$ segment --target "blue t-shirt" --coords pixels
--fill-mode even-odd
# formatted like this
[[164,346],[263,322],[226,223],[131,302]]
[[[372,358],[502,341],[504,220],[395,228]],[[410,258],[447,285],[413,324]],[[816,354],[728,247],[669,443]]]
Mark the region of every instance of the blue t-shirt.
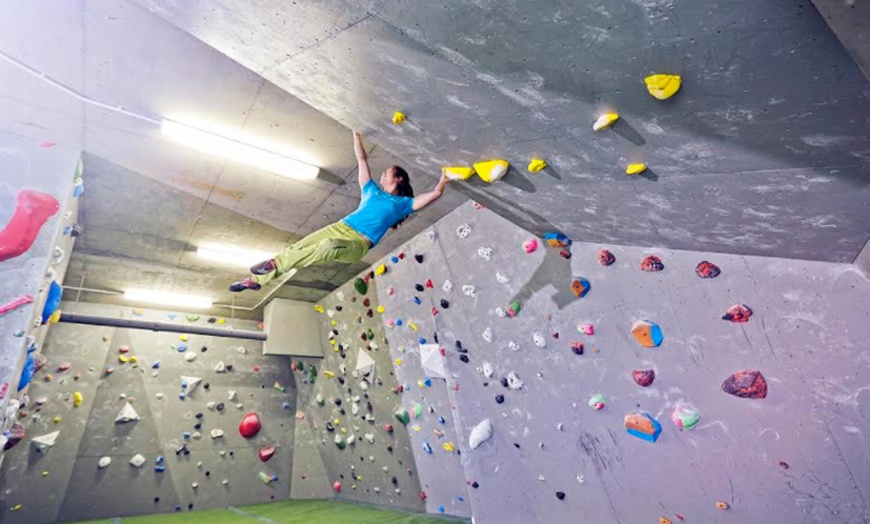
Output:
[[392,195],[380,189],[374,181],[370,180],[362,187],[361,201],[357,209],[342,220],[349,226],[369,239],[373,245],[377,245],[387,230],[399,221],[410,215],[413,211],[413,198]]

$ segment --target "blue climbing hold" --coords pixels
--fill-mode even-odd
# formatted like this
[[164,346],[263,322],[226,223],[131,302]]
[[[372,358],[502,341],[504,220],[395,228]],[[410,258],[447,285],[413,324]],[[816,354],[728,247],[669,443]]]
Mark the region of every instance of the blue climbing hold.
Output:
[[292,409],[290,403],[285,401],[285,402],[282,403],[282,408],[286,410]]
[[55,281],[52,281],[50,285],[46,300],[43,308],[42,317],[42,324],[46,324],[54,312],[59,308],[62,297],[63,287]]
[[162,455],[158,455],[155,460],[155,463],[158,464],[162,464],[164,460],[164,456]]
[[182,342],[183,343],[179,343],[176,347],[176,350],[180,353],[184,352],[188,349],[188,345],[187,344]]
[[165,470],[165,466],[161,465],[156,465],[154,469],[156,473],[163,473]]
[[34,375],[36,366],[35,357],[33,352],[29,351],[21,374],[18,386],[18,391],[22,390],[30,384]]
[[159,359],[152,364],[152,369],[159,369],[161,364],[161,362]]
[[72,226],[67,225],[67,226],[64,227],[62,235],[65,236],[69,235],[72,230]]
[[439,423],[444,424],[447,422],[443,416],[439,416]]
[[427,442],[429,441],[424,441],[422,448],[428,454],[433,454],[433,451],[431,445]]
[[190,439],[191,436],[189,432],[183,432],[182,437],[182,438],[186,440]]
[[392,258],[391,256],[391,261],[393,264],[397,264],[399,262],[399,258],[397,256],[393,256]]
[[415,296],[413,300],[414,300],[415,304],[420,305],[421,303],[421,299],[417,296]]
[[432,386],[432,382],[430,378],[428,377],[424,380],[424,385],[425,383],[426,387],[430,387]]
[[544,238],[550,246],[555,247],[566,247],[572,245],[572,240],[565,235],[561,233],[555,232],[545,233]]
[[178,396],[180,400],[184,401],[186,397],[186,395],[182,392],[181,394],[180,392]]
[[422,337],[421,336],[418,340],[420,344],[426,344],[426,339]]
[[445,511],[445,507],[442,505],[438,507],[438,511],[441,513],[444,513]]
[[403,322],[401,318],[397,318],[395,322],[397,326],[402,326],[403,324]]

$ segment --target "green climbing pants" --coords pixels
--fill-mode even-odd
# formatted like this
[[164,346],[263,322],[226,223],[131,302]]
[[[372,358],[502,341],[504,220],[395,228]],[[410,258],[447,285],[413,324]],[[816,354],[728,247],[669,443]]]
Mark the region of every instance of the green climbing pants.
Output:
[[341,221],[316,231],[284,249],[275,256],[277,269],[265,275],[253,275],[252,279],[260,284],[265,285],[294,268],[302,268],[321,263],[333,261],[347,263],[357,262],[365,256],[369,248],[369,241],[364,237],[345,223]]

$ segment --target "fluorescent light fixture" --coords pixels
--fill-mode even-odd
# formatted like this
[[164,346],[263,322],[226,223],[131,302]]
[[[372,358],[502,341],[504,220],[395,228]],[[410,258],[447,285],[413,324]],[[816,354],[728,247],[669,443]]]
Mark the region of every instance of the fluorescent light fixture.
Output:
[[195,309],[206,309],[212,307],[213,302],[209,298],[200,296],[152,290],[135,289],[124,291],[124,299],[134,302],[142,302]]
[[251,144],[236,138],[232,138],[216,132],[212,132],[188,125],[165,119],[161,121],[161,131],[164,136],[192,149],[211,155],[223,158],[292,179],[311,180],[318,176],[320,168],[307,163],[259,146]]
[[233,266],[237,267],[248,268],[257,263],[272,258],[275,254],[263,251],[249,250],[241,249],[233,245],[208,243],[198,247],[196,253],[198,256],[211,261]]

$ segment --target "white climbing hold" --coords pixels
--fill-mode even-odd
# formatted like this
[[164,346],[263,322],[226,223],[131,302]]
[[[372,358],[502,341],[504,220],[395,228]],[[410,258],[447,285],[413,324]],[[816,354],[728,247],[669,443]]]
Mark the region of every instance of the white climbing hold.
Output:
[[364,379],[360,381],[360,388],[364,391],[368,390],[369,386],[368,382]]
[[130,459],[129,464],[134,467],[139,468],[143,466],[146,460],[144,456],[140,454],[136,454]]
[[496,276],[497,281],[502,284],[507,284],[509,281],[508,277],[502,272],[501,271],[497,271]]
[[358,403],[353,403],[351,406],[351,410],[353,415],[358,415],[360,410],[359,405]]
[[210,435],[212,439],[222,438],[224,434],[223,430],[219,429],[215,428],[217,429],[213,429],[210,431]]
[[507,379],[509,388],[513,390],[517,390],[522,388],[524,384],[523,382],[513,370],[508,374]]
[[436,233],[435,231],[430,229],[426,233],[426,235],[429,241],[434,243],[436,239]]
[[349,435],[346,441],[347,445],[351,445],[355,442],[356,438],[355,434],[350,434],[352,435]]
[[501,307],[496,307],[494,311],[497,316],[501,318],[505,318],[507,314],[505,310]]
[[209,410],[214,410],[216,407],[216,403],[213,401],[209,401],[206,406]]
[[195,352],[187,352],[185,355],[184,359],[188,362],[192,362],[196,359],[197,355]]
[[222,485],[226,486],[229,485],[229,481],[226,479],[225,478],[222,482]]
[[368,443],[373,444],[374,442],[374,434],[370,433],[366,433],[365,435],[364,433],[364,438]]
[[484,362],[482,365],[482,370],[481,370],[484,376],[488,378],[492,377],[494,370],[492,364],[488,362]]
[[191,485],[193,489],[197,489],[199,486],[198,482],[193,482]]
[[557,426],[557,430],[562,431],[563,431],[564,425],[563,423],[558,423]]
[[190,395],[193,391],[198,386],[202,379],[198,377],[182,376],[180,378],[182,385],[184,389],[186,385],[185,394]]
[[191,437],[196,440],[197,440],[201,439],[202,435],[200,432],[196,431],[197,432],[192,433]]
[[476,290],[475,286],[466,284],[462,286],[462,293],[469,297],[475,297],[476,295]]
[[38,452],[42,453],[46,453],[55,443],[59,434],[59,430],[51,433],[46,434],[36,437],[34,437],[31,441],[33,448]]
[[335,311],[331,309],[329,309],[328,311],[327,309],[327,314],[328,318],[332,319],[335,315]]
[[358,351],[357,361],[355,371],[364,376],[370,375],[374,371],[375,367],[375,361],[370,357],[366,351],[361,348]]
[[453,287],[452,282],[449,280],[445,280],[445,281],[442,286],[442,290],[446,293],[450,293],[452,291]]
[[491,342],[493,338],[493,334],[492,333],[491,328],[487,327],[482,334],[482,338],[487,342]]
[[228,393],[228,399],[232,401],[233,400],[235,400],[237,396],[237,392],[234,390],[229,390]]
[[458,225],[456,232],[459,237],[463,239],[467,238],[469,235],[471,231],[469,224],[465,223],[459,226]]
[[158,400],[162,400],[164,398],[164,394],[159,392],[155,394],[155,396]]
[[242,410],[243,408],[243,404],[241,403],[237,403],[236,406],[237,409]]
[[128,402],[124,402],[124,406],[120,412],[117,416],[114,421],[116,423],[124,423],[141,420],[139,416],[133,407],[133,405]]
[[112,460],[111,457],[106,456],[99,458],[98,464],[98,468],[103,469],[107,467],[111,464]]
[[479,257],[480,257],[487,261],[490,261],[492,257],[492,248],[490,247],[485,247],[483,246],[478,248],[477,252]]
[[577,475],[576,478],[577,482],[581,484],[583,484],[585,481],[585,477],[582,475]]
[[217,373],[225,373],[226,371],[226,367],[223,361],[221,361],[215,366],[214,371]]
[[246,354],[247,352],[246,348],[244,346],[241,346],[237,347],[236,351],[241,354]]
[[518,351],[520,348],[518,344],[514,341],[509,341],[508,344],[508,348],[512,350],[513,351]]
[[345,363],[341,363],[339,366],[339,369],[342,374],[345,375],[347,374],[347,368]]
[[546,347],[546,340],[544,336],[540,333],[536,331],[533,335],[533,340],[535,344],[539,347]]
[[337,299],[340,301],[344,301],[345,297],[345,295],[343,291],[338,291],[336,294]]
[[477,424],[471,431],[469,438],[469,446],[472,451],[481,445],[481,444],[492,437],[493,429],[491,422],[487,419],[485,419]]

